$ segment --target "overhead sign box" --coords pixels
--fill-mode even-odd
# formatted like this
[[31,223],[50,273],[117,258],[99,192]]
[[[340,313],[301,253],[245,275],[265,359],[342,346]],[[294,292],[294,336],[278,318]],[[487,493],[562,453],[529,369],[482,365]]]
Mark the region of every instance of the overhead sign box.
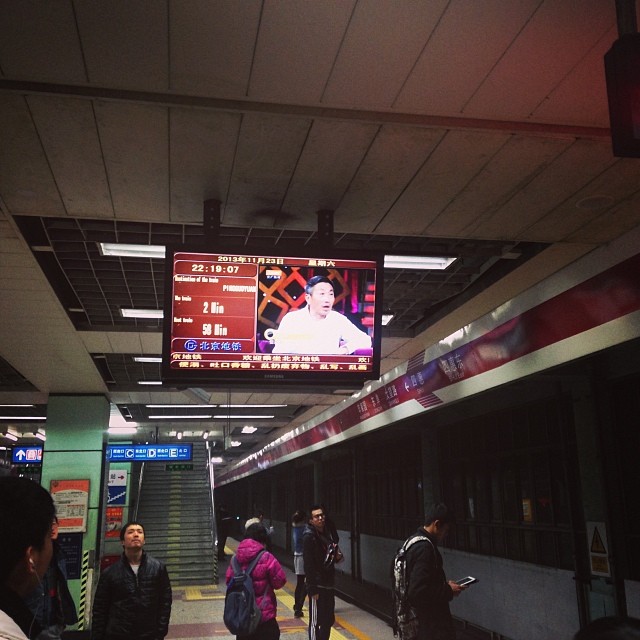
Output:
[[147,462],[188,461],[192,460],[192,443],[178,444],[180,445],[170,444],[138,445],[131,444],[123,445],[107,445],[107,459],[111,462]]
[[42,460],[43,446],[21,446],[19,447],[14,447],[12,451],[12,464],[41,464]]

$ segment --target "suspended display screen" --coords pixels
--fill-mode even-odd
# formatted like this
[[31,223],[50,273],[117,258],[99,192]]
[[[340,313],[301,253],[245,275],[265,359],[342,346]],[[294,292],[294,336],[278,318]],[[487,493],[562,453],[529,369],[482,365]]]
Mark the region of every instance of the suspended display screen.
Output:
[[247,384],[288,382],[313,385],[356,386],[379,377],[382,259],[338,254],[334,251],[301,255],[293,253],[226,253],[168,247],[167,251],[163,348],[163,381],[170,383],[209,383],[229,382]]

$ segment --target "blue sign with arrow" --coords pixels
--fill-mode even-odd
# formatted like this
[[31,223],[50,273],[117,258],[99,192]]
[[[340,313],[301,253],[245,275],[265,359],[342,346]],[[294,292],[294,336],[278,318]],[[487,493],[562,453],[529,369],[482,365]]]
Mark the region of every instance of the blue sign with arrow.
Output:
[[24,446],[22,447],[14,447],[12,451],[12,464],[42,464],[42,460],[43,446]]

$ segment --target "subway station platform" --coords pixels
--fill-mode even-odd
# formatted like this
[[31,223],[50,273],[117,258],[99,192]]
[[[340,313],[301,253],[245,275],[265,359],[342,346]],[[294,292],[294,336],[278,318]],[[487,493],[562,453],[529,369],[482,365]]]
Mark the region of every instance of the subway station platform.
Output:
[[[226,628],[223,622],[224,595],[225,593],[224,576],[231,555],[221,563],[219,569],[220,579],[218,585],[173,587],[174,598],[168,640],[208,640],[212,638],[231,639],[235,638]],[[393,637],[391,629],[384,621],[350,603],[336,597],[336,622],[331,633],[331,640],[374,640]],[[287,578],[287,583],[284,588],[275,591],[278,603],[277,618],[282,637],[294,640],[305,640],[308,636],[308,627],[307,609],[305,605],[303,618],[294,618],[293,613],[295,576],[289,568],[283,565]],[[237,545],[235,541],[229,540],[226,553],[231,554]]]
[[[227,630],[223,622],[223,615],[225,588],[224,577],[231,555],[237,546],[237,541],[229,538],[226,550],[228,557],[219,565],[219,584],[206,586],[173,586],[174,598],[168,640],[209,640],[213,638],[231,639],[235,637]],[[362,601],[365,609],[336,595],[335,612],[336,621],[331,633],[331,640],[372,640],[393,639],[392,629],[386,621],[369,612],[376,609],[385,610],[386,603]],[[282,562],[287,578],[287,582],[283,589],[275,591],[278,603],[277,618],[282,637],[292,640],[305,640],[308,636],[308,610],[305,602],[303,619],[293,617],[294,592],[296,579],[295,574]],[[486,640],[489,635],[476,629],[457,624],[457,640]],[[340,591],[339,578],[336,584],[337,594]]]

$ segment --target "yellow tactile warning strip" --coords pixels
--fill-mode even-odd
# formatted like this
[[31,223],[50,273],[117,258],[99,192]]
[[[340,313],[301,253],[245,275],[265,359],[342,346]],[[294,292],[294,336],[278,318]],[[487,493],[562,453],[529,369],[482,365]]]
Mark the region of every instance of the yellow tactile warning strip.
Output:
[[[224,600],[224,589],[216,585],[207,585],[203,586],[191,586],[177,587],[173,589],[175,599],[190,602],[212,600]],[[336,616],[336,622],[331,632],[331,640],[372,640],[370,636],[366,634],[340,616]],[[288,614],[276,616],[282,635],[298,633],[307,629],[307,618],[297,619]],[[284,609],[292,613],[294,602],[293,594],[294,586],[287,581],[285,588],[276,591],[276,597],[279,603],[278,610],[281,614]],[[175,637],[172,632],[170,636]]]

